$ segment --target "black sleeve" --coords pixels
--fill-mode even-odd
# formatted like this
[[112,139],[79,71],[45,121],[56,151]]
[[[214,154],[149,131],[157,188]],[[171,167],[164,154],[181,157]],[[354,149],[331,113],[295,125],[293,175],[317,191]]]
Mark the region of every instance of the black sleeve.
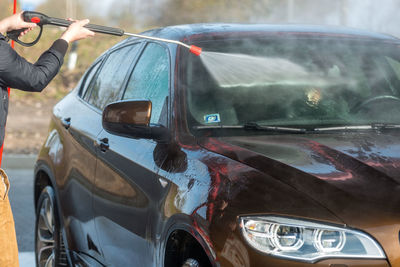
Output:
[[68,43],[64,40],[60,39],[55,41],[49,49],[43,53],[35,64],[30,63],[20,56],[12,49],[8,43],[4,41],[0,41],[0,87],[9,87],[27,91],[39,92],[43,90],[57,74],[63,63],[63,59],[68,48]]

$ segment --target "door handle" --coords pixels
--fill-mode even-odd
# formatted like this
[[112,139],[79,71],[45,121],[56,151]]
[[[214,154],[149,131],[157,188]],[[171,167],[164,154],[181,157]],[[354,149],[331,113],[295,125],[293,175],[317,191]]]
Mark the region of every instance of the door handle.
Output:
[[61,122],[65,129],[69,129],[71,124],[71,118],[69,117],[65,118],[64,117],[61,121]]
[[108,138],[100,138],[97,140],[97,144],[102,152],[106,152],[109,148],[109,142]]

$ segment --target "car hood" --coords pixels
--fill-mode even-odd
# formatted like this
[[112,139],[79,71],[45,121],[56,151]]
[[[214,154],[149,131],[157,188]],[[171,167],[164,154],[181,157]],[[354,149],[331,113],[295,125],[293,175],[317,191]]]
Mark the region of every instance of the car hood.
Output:
[[212,151],[226,156],[259,170],[276,178],[304,193],[327,208],[347,224],[364,229],[368,229],[386,224],[400,224],[400,136],[398,131],[386,134],[371,132],[350,132],[338,134],[285,135],[247,136],[205,138],[200,140],[200,145]]

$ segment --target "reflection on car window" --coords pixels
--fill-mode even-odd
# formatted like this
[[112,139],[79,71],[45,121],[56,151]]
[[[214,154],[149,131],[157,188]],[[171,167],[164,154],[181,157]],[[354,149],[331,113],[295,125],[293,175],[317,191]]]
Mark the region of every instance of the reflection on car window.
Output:
[[139,45],[135,45],[133,46],[128,46],[120,49],[110,54],[93,84],[92,92],[89,99],[89,103],[95,106],[100,109],[104,108],[106,104],[118,100],[120,97],[121,91],[121,87],[126,76],[132,61],[134,58],[139,48]]
[[161,124],[166,125],[167,105],[167,101],[169,85],[169,64],[168,55],[165,49],[161,46],[155,43],[149,43],[135,68],[131,76],[125,93],[123,99],[147,99],[152,101],[152,106],[151,123]]
[[88,99],[90,95],[91,90],[88,90],[90,84],[94,76],[98,69],[101,64],[101,62],[99,62],[95,64],[95,66],[90,69],[89,72],[85,77],[84,83],[81,88],[81,95],[85,101],[88,101]]

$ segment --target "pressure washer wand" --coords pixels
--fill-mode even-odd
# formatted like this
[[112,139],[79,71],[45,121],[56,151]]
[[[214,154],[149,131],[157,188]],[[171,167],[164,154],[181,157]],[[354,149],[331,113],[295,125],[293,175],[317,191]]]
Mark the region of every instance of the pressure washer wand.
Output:
[[[25,11],[22,15],[24,21],[36,23],[40,28],[40,32],[36,40],[30,43],[27,43],[19,40],[20,33],[27,29],[14,30],[7,33],[7,37],[11,39],[24,46],[32,46],[38,42],[41,37],[43,29],[43,25],[51,25],[58,26],[67,27],[73,23],[73,21],[50,17],[46,15],[39,12],[29,11]],[[104,34],[119,36],[127,35],[146,39],[155,40],[163,42],[172,43],[188,48],[192,53],[198,56],[201,54],[202,50],[201,48],[194,45],[188,45],[184,43],[179,41],[160,38],[137,34],[129,33],[125,33],[122,29],[104,26],[92,24],[88,24],[84,26],[92,31]]]
[[203,49],[194,45],[188,45],[184,43],[179,41],[161,38],[143,35],[131,33],[124,32],[124,35],[147,39],[159,41],[161,42],[172,43],[183,46],[189,49],[191,53],[192,53],[198,56],[201,54],[202,50]]

